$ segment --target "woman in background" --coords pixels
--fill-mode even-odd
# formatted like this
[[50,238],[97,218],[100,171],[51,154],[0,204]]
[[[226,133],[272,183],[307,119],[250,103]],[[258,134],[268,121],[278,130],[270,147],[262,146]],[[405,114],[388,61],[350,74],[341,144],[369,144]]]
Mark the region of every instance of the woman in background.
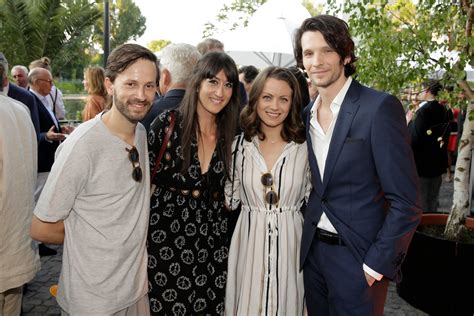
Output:
[[225,311],[226,315],[304,315],[304,294],[303,277],[300,270],[299,257],[300,243],[303,226],[303,217],[302,210],[311,188],[307,148],[305,141],[305,133],[300,114],[302,106],[299,85],[291,70],[275,67],[268,67],[257,76],[250,91],[249,104],[244,109],[240,116],[243,135],[237,136],[234,142],[233,170],[230,179],[226,184],[226,203],[230,209],[235,209],[241,203],[241,212],[232,238],[229,255]]
[[177,111],[165,111],[153,121],[149,135],[150,170],[155,170],[156,160],[174,113],[175,123],[171,136],[152,182],[155,186],[151,199],[150,224],[148,234],[148,251],[149,257],[148,270],[150,307],[152,314],[161,315],[222,315],[224,311],[224,301],[229,240],[227,233],[227,211],[224,205],[224,185],[231,169],[231,148],[236,126],[239,103],[239,85],[237,68],[233,60],[224,52],[209,52],[200,59],[195,67],[183,99]]
[[92,66],[87,68],[84,72],[84,82],[83,80],[84,87],[88,94],[89,94],[86,100],[86,103],[82,112],[82,121],[84,122],[93,118],[99,113],[108,107],[108,95],[105,86],[104,82],[105,78],[105,72],[103,68],[98,66]]

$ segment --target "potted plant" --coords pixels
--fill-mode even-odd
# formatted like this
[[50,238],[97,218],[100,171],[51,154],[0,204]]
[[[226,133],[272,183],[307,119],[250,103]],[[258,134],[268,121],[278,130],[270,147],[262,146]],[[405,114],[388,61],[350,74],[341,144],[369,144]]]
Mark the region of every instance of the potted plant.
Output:
[[[445,227],[449,214],[433,213],[427,213],[422,216],[422,221],[411,243],[402,268],[403,279],[397,286],[397,291],[400,297],[415,307],[431,315],[474,315],[474,307],[471,288],[474,283],[474,274],[472,270],[474,266],[474,244],[461,241],[454,241],[441,237],[434,236],[426,231],[436,226]],[[474,228],[474,218],[466,217],[466,227]]]

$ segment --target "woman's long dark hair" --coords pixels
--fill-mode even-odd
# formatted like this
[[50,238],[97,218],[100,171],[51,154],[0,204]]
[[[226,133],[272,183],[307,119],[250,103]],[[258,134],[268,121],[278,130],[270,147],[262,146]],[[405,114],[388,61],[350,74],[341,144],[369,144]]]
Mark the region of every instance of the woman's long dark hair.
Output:
[[271,66],[263,70],[254,81],[249,94],[249,103],[242,111],[240,118],[241,126],[244,133],[244,138],[249,142],[253,136],[258,135],[260,140],[264,140],[266,135],[260,130],[261,121],[257,112],[257,104],[264,88],[266,81],[270,78],[286,82],[292,90],[292,103],[288,115],[285,119],[281,133],[282,138],[286,141],[293,141],[297,143],[303,143],[305,140],[305,132],[303,123],[301,117],[302,101],[299,84],[292,72],[288,69]]
[[[216,115],[217,133],[218,144],[216,148],[218,156],[224,163],[226,174],[229,175],[231,160],[231,146],[235,134],[238,117],[239,105],[239,87],[238,70],[232,58],[225,53],[221,52],[209,52],[202,56],[195,67],[184,96],[178,110],[181,113],[183,126],[181,143],[184,160],[181,173],[185,173],[191,162],[191,146],[192,138],[199,133],[197,107],[199,99],[199,89],[203,80],[214,78],[222,69],[227,77],[228,82],[232,83],[232,95],[228,104]],[[219,141],[223,141],[223,146],[219,146]]]

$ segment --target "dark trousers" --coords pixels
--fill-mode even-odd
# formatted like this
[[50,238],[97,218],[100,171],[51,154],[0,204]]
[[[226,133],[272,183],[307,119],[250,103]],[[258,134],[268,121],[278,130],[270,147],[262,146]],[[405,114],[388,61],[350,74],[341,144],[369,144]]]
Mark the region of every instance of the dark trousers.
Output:
[[[423,212],[428,212],[430,213],[438,211],[439,201],[439,197],[440,189],[442,181],[442,175],[434,177],[420,177],[420,185],[421,201],[421,205]],[[448,209],[443,211],[449,211]]]
[[356,261],[349,249],[345,246],[327,244],[318,240],[313,240],[312,244],[304,265],[304,281],[306,305],[310,316],[342,315],[355,316],[383,315],[384,306],[387,294],[388,286],[388,280],[384,278],[380,281],[375,281],[371,288],[368,286],[361,263]]

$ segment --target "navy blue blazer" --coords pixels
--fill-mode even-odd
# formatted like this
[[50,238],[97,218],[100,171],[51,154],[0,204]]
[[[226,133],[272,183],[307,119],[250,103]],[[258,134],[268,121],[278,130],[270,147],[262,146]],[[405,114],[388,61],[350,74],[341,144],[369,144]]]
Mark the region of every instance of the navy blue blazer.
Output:
[[300,263],[303,268],[320,216],[324,211],[344,242],[359,262],[362,268],[363,263],[391,280],[399,281],[399,270],[414,232],[421,218],[421,210],[419,201],[418,180],[408,134],[404,112],[401,103],[393,96],[365,87],[353,80],[341,106],[334,129],[326,161],[323,182],[321,179],[309,131],[311,115],[308,110],[306,120],[307,141],[313,188],[306,207],[301,249]]
[[141,122],[145,127],[148,133],[150,129],[151,124],[156,117],[160,114],[166,110],[176,109],[179,105],[183,98],[185,93],[185,89],[172,89],[167,92],[164,96],[160,98],[155,100],[150,111]]
[[23,103],[29,108],[30,112],[31,119],[35,129],[37,136],[37,140],[39,140],[40,131],[39,124],[39,116],[35,97],[32,93],[27,90],[9,82],[8,94],[7,95],[12,98]]
[[38,147],[38,172],[49,172],[54,162],[55,152],[60,143],[59,141],[49,141],[45,138],[47,133],[52,126],[57,124],[60,127],[54,129],[55,132],[60,133],[62,132],[57,119],[54,121],[49,112],[42,102],[37,96],[33,94],[35,100],[38,107],[38,113],[39,119],[40,133]]

